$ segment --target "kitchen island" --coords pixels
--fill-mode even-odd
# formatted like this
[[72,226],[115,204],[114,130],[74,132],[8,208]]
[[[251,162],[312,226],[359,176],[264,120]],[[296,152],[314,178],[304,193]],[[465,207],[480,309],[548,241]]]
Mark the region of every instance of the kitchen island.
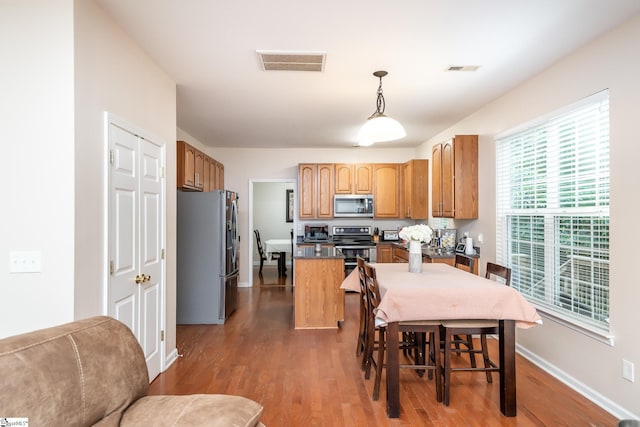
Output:
[[338,328],[340,323],[344,320],[344,290],[340,289],[341,284],[344,279],[344,256],[337,254],[334,247],[324,246],[317,248],[313,246],[297,246],[294,250],[294,275],[295,279],[294,302],[294,329],[321,329]]

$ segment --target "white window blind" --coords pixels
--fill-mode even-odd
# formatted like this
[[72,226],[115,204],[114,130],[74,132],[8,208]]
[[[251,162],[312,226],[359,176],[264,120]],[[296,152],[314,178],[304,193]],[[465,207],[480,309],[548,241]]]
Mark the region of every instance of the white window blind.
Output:
[[542,310],[592,330],[608,332],[609,304],[609,112],[608,91],[603,91],[566,108],[496,138],[497,186],[497,261],[512,268],[511,285]]

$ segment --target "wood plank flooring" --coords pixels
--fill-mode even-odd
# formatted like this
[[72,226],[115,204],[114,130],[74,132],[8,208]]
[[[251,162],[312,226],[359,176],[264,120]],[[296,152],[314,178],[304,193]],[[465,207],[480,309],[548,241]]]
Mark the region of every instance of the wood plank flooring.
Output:
[[[483,373],[454,373],[449,408],[436,402],[434,382],[417,376],[412,370],[401,370],[401,411],[399,419],[387,419],[383,376],[380,401],[371,400],[373,377],[366,381],[355,356],[358,303],[357,294],[346,294],[346,318],[340,330],[293,331],[293,293],[289,277],[278,279],[276,268],[264,266],[262,281],[254,274],[254,288],[240,288],[239,293],[239,308],[224,325],[179,325],[177,329],[177,346],[181,357],[151,384],[150,394],[220,393],[242,395],[261,403],[265,407],[261,420],[267,426],[493,426],[615,426],[618,420],[518,355],[517,360],[517,375],[518,417],[506,419],[499,411],[499,382],[496,374],[493,384],[487,384]],[[498,351],[494,341],[490,339],[492,356]],[[458,364],[469,360],[460,358]]]

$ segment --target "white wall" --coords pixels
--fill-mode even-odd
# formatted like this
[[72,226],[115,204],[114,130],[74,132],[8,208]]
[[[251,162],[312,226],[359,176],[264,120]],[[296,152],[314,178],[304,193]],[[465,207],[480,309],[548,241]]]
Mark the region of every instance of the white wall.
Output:
[[[2,307],[0,337],[74,320],[74,174],[74,101],[73,0],[33,0],[28,2],[16,0],[0,2],[0,74],[2,78],[2,93],[0,99],[0,139],[3,145],[3,153],[0,157],[0,179],[5,185],[0,212],[0,303]],[[9,252],[14,251],[41,251],[41,273],[8,274]]]
[[638,137],[638,111],[640,107],[640,57],[637,53],[640,36],[640,16],[574,53],[537,76],[424,144],[418,151],[424,157],[430,157],[431,146],[456,134],[475,133],[480,135],[479,173],[480,177],[480,220],[465,223],[475,238],[479,232],[484,232],[483,261],[495,259],[495,154],[494,135],[538,117],[606,88],[610,88],[610,167],[611,171],[610,284],[610,306],[611,330],[616,339],[613,347],[547,319],[544,325],[517,332],[518,343],[533,357],[548,363],[547,368],[561,375],[619,416],[640,418],[640,385],[622,379],[622,358],[631,361],[640,369],[640,342],[637,338],[640,324],[640,289],[636,262],[637,250],[634,243],[640,238],[640,229],[636,226],[640,203],[638,188],[640,169],[636,164],[640,154],[640,145]]
[[[167,143],[167,188],[175,189],[175,83],[146,56],[110,19],[92,0],[17,0],[0,2],[0,66],[4,83],[3,94],[0,98],[0,138],[9,149],[7,155],[0,156],[0,176],[6,184],[6,196],[0,215],[0,297],[5,321],[0,322],[0,337],[53,325],[93,315],[104,313],[103,288],[106,266],[104,259],[104,171],[106,158],[103,115],[107,110]],[[167,192],[167,317],[166,344],[170,352],[175,346],[175,191]],[[40,250],[42,255],[42,272],[30,274],[9,274],[7,266],[10,250]]]
[[166,247],[166,347],[169,352],[175,348],[175,297],[176,275],[175,269],[176,153],[176,85],[111,19],[93,0],[75,0],[75,7],[75,161],[76,168],[75,193],[77,202],[75,208],[75,318],[82,318],[104,312],[103,278],[108,274],[104,248],[105,212],[105,166],[107,159],[104,138],[104,111],[113,114],[133,126],[153,136],[154,141],[166,143],[166,202],[167,206]]

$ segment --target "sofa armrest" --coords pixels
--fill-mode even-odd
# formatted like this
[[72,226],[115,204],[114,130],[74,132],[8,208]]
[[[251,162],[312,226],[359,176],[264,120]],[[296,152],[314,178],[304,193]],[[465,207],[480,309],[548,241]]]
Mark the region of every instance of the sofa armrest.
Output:
[[124,412],[120,426],[130,426],[135,427],[144,425],[163,426],[173,426],[177,425],[192,426],[225,427],[232,426],[252,427],[262,425],[258,422],[264,408],[255,401],[239,396],[212,394],[194,394],[196,395],[164,396],[149,396],[141,398]]

